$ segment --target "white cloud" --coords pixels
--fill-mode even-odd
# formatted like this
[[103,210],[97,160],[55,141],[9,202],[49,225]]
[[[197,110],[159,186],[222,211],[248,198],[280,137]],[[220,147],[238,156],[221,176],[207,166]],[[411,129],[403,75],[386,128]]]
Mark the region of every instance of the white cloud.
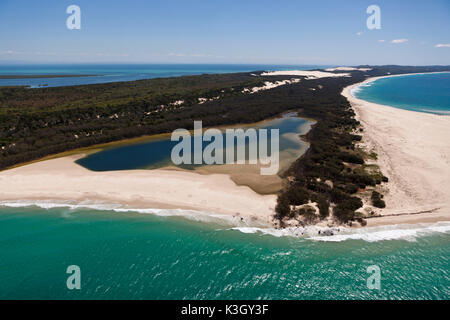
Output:
[[378,42],[382,43],[386,41],[387,40],[378,40]]
[[408,39],[394,39],[396,40],[392,40],[391,43],[396,44],[404,43],[408,42]]
[[34,53],[35,55],[42,56],[56,56],[57,54],[53,52],[44,52],[38,51]]
[[438,44],[434,47],[439,48],[446,47],[450,47],[450,44]]
[[363,32],[359,32],[355,35],[360,36],[364,33]]
[[212,57],[212,55],[208,54],[198,53],[194,54],[176,53],[169,53],[168,56],[175,57],[192,57],[197,58]]
[[19,55],[24,53],[22,52],[20,52],[11,50],[8,50],[4,51],[0,51],[0,55]]
[[185,55],[186,54],[178,53],[170,53],[167,55],[171,56],[180,57],[184,57]]
[[210,57],[213,55],[207,54],[203,54],[199,53],[201,54],[191,54],[191,57]]

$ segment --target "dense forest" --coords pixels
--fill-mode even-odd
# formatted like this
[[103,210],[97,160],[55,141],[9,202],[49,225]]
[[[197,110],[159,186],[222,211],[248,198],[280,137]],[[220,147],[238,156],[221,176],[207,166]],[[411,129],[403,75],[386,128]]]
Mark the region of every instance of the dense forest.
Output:
[[[420,67],[380,66],[366,72],[352,71],[350,77],[326,78],[303,81],[252,94],[242,93],[242,89],[261,86],[267,81],[276,81],[303,77],[294,76],[260,76],[261,72],[191,76],[80,86],[32,89],[21,87],[0,87],[0,169],[53,154],[82,147],[145,135],[170,132],[178,128],[192,128],[194,120],[203,120],[203,127],[241,123],[251,123],[275,116],[285,111],[298,110],[300,115],[315,119],[317,123],[306,137],[310,143],[310,150],[293,164],[286,174],[289,182],[279,196],[275,215],[281,222],[284,218],[310,214],[308,210],[295,208],[311,201],[317,203],[320,210],[320,218],[326,218],[332,205],[334,217],[343,223],[355,220],[364,221],[354,212],[363,205],[357,193],[369,186],[374,186],[389,179],[381,174],[364,170],[365,155],[354,144],[361,139],[359,125],[348,102],[341,94],[343,87],[362,81],[367,77],[394,74],[439,71],[450,71],[450,67]],[[372,200],[375,206],[385,205],[381,194],[373,193]]]

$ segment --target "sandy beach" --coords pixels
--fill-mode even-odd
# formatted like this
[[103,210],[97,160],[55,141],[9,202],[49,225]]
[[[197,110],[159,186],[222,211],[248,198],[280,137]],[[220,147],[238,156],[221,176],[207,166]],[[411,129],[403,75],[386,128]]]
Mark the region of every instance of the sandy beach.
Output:
[[[378,211],[383,217],[368,219],[368,226],[387,224],[412,223],[446,221],[450,221],[450,155],[450,117],[425,113],[410,111],[368,102],[354,97],[351,91],[361,83],[344,88],[342,93],[351,103],[364,130],[363,135],[362,146],[368,151],[375,151],[378,156],[376,163],[389,179],[389,183],[383,185],[387,207]],[[383,77],[369,78],[364,83],[373,81]]]
[[276,195],[262,195],[258,194],[246,186],[237,186],[226,174],[211,174],[205,175],[192,172],[158,169],[154,170],[142,170],[99,172],[90,171],[80,166],[74,162],[83,155],[76,155],[39,162],[5,171],[0,173],[0,201],[30,201],[34,200],[67,201],[113,204],[120,204],[132,208],[184,209],[216,214],[224,214],[261,225],[270,225],[276,201]]
[[[253,225],[273,226],[273,217],[276,200],[276,194],[261,195],[280,189],[282,181],[278,176],[269,177],[264,180],[256,179],[257,170],[246,170],[244,176],[241,168],[204,168],[192,172],[170,168],[151,170],[139,170],[96,172],[83,168],[74,162],[84,155],[78,154],[37,162],[0,172],[0,201],[70,201],[78,203],[118,204],[131,208],[154,209],[178,209],[193,210],[210,214],[223,214],[240,221]],[[375,151],[378,156],[377,163],[390,182],[382,186],[388,208],[376,211],[382,216],[368,219],[368,226],[413,223],[427,223],[450,220],[450,143],[450,117],[404,110],[363,101],[352,96],[351,91],[360,83],[345,88],[342,93],[350,102],[364,128],[362,145],[368,152]],[[265,187],[260,190],[246,186],[256,181]],[[378,78],[369,78],[365,82],[373,81]]]
[[[260,165],[221,165],[203,166],[192,171],[170,166],[152,170],[128,170],[101,172],[91,171],[79,165],[75,161],[85,156],[85,154],[98,151],[105,147],[155,139],[167,135],[156,135],[96,146],[47,158],[0,172],[0,201],[25,202],[48,201],[90,204],[117,204],[136,209],[175,209],[192,210],[211,215],[227,215],[241,224],[242,222],[257,226],[273,226],[273,218],[277,192],[282,188],[283,180],[279,175],[260,175]],[[280,152],[280,171],[283,171],[308,148],[309,144],[298,137],[307,133],[315,122],[307,119],[297,134],[291,133],[284,136],[299,142],[299,149],[287,149]],[[261,126],[275,119],[269,119],[252,125]],[[235,127],[245,127],[250,125],[246,124]]]

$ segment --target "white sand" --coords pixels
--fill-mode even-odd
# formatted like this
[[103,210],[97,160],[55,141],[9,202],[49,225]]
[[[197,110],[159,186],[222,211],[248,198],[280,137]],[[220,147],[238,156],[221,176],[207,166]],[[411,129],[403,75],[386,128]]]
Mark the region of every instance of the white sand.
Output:
[[285,80],[281,81],[271,82],[265,81],[264,86],[258,87],[254,87],[250,89],[246,88],[242,89],[242,93],[248,93],[252,94],[258,92],[268,90],[282,86],[290,84],[298,83],[302,80],[293,78],[290,80]]
[[[74,163],[79,156],[67,157],[44,161],[0,172],[0,201],[23,201],[45,200],[85,202],[87,201],[120,204],[135,208],[176,208],[194,210],[209,213],[216,213],[243,218],[251,223],[269,225],[272,221],[276,199],[275,195],[260,195],[245,186],[238,186],[225,174],[211,174],[205,175],[192,172],[159,169],[104,172],[92,172]],[[387,208],[380,212],[385,217],[369,219],[369,225],[450,221],[450,117],[414,112],[371,103],[353,97],[350,92],[356,85],[344,89],[342,94],[348,98],[364,128],[363,143],[370,150],[375,149],[381,169],[390,179],[385,193]]]
[[[368,151],[373,150],[379,155],[376,162],[390,181],[385,185],[387,189],[385,197],[388,208],[381,210],[381,214],[389,217],[369,219],[369,225],[443,221],[450,221],[450,117],[411,111],[380,105],[355,98],[351,92],[358,84],[345,88],[342,93],[350,102],[357,114],[357,119],[361,122],[364,129],[363,136],[363,144]],[[363,84],[382,77],[367,79]],[[428,213],[419,213],[425,211],[431,211]]]
[[237,186],[228,175],[220,174],[204,175],[192,172],[168,170],[141,170],[98,172],[89,171],[73,162],[81,156],[72,156],[39,162],[5,171],[0,172],[0,201],[25,201],[42,200],[86,202],[114,204],[122,204],[134,208],[184,209],[193,210],[214,214],[225,214],[237,217],[242,217],[247,221],[251,221],[269,225],[272,219],[276,202],[276,195],[260,195],[245,186]]
[[373,69],[371,68],[364,68],[346,67],[338,67],[334,68],[328,68],[324,70],[327,71],[360,71],[364,71],[362,72],[370,71]]
[[265,72],[260,75],[263,76],[306,76],[308,81],[310,79],[315,79],[329,77],[346,77],[351,75],[347,73],[335,73],[319,71],[315,71],[295,70],[291,70],[289,71],[277,71]]

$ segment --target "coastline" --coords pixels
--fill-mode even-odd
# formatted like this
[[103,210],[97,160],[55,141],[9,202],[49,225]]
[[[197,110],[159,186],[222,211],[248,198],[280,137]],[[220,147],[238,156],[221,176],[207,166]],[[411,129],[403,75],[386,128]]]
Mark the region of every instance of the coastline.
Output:
[[[256,168],[228,168],[219,166],[212,168],[204,167],[191,172],[170,167],[153,170],[94,172],[77,165],[75,161],[82,157],[82,150],[70,152],[63,157],[56,155],[0,172],[0,201],[50,201],[101,204],[117,204],[127,208],[147,210],[174,209],[189,210],[210,216],[225,215],[235,222],[251,226],[274,227],[273,215],[276,204],[276,194],[264,191],[277,189],[283,181],[272,178],[263,180],[266,184],[260,191],[248,186],[249,181],[254,184]],[[364,129],[362,147],[379,155],[375,163],[390,180],[383,188],[387,205],[386,209],[374,209],[378,215],[367,219],[368,227],[387,225],[427,223],[450,221],[450,191],[439,188],[450,184],[450,178],[442,174],[450,171],[450,147],[444,144],[450,139],[450,117],[441,116],[380,105],[355,98],[352,94],[353,89],[365,83],[389,76],[368,78],[364,81],[344,88],[342,95],[348,99]],[[138,138],[109,143],[102,146],[151,139],[146,136]],[[86,148],[93,152],[101,149],[99,145]],[[308,121],[305,125],[306,132],[312,123]],[[414,75],[415,74],[403,74],[394,76]]]
[[[223,219],[230,221],[237,225],[247,225],[265,227],[274,227],[273,217],[276,204],[277,192],[281,187],[283,182],[279,175],[261,176],[259,172],[260,165],[237,165],[205,166],[192,170],[182,169],[172,166],[151,170],[129,170],[96,172],[86,169],[75,162],[89,153],[99,152],[106,147],[153,140],[168,137],[169,133],[156,135],[124,140],[84,148],[46,157],[36,161],[19,165],[0,172],[0,202],[25,203],[36,203],[43,202],[69,205],[108,206],[121,206],[121,210],[133,209],[155,211],[168,209],[192,211],[191,215],[216,217],[222,215]],[[309,145],[301,136],[307,133],[315,121],[304,118],[305,122],[301,127],[297,137],[300,146],[299,153],[305,152]],[[231,127],[261,126],[270,121],[283,118],[279,116],[250,124],[236,124]],[[294,160],[298,157],[288,154],[293,150],[289,149],[284,152]],[[47,181],[43,187],[41,181]]]
[[[350,95],[354,98],[362,101],[370,102],[368,101],[362,99],[359,99],[354,96],[354,90],[361,86],[365,84],[371,83],[380,79],[387,78],[399,77],[408,76],[420,75],[433,74],[450,73],[450,71],[443,71],[441,72],[427,72],[413,73],[401,74],[389,75],[372,77],[368,78],[362,82],[349,86],[350,87],[351,87],[350,91]],[[406,109],[395,107],[389,105],[385,105],[380,103],[369,102],[378,105],[380,105],[393,108],[405,110],[414,112],[425,113],[429,113],[437,115],[447,115],[447,113],[431,112],[427,112],[414,110]],[[346,89],[348,88],[344,88],[344,90]],[[344,97],[348,98],[347,96]]]
[[386,208],[374,210],[381,216],[367,219],[368,226],[374,226],[394,224],[450,221],[450,188],[446,187],[450,184],[450,147],[447,143],[450,139],[450,117],[442,115],[406,110],[373,103],[353,97],[352,90],[364,84],[383,78],[410,75],[416,74],[403,74],[390,76],[372,77],[362,82],[344,88],[342,95],[348,99],[356,114],[356,119],[360,121],[363,128],[363,138],[360,146],[368,152],[375,151],[378,159],[374,162],[389,179],[388,183],[382,186],[382,191],[385,195]]
[[84,155],[76,155],[34,163],[29,165],[0,172],[0,201],[5,202],[36,201],[88,203],[92,205],[111,204],[121,205],[124,209],[128,208],[139,209],[175,209],[192,210],[200,213],[215,215],[226,215],[238,222],[250,223],[262,226],[273,226],[272,218],[276,201],[276,195],[261,195],[245,186],[237,186],[231,179],[229,175],[221,174],[211,174],[207,175],[184,171],[163,169],[149,170],[133,170],[98,172],[90,171],[74,162]]

